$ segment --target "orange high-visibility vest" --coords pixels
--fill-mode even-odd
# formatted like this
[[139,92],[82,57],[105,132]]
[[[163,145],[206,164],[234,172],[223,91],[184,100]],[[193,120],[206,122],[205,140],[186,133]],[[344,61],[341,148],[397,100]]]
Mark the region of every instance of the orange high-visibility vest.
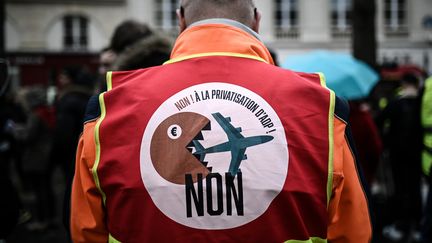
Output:
[[99,96],[102,114],[96,126],[96,184],[102,194],[107,213],[107,223],[111,239],[123,242],[166,242],[170,241],[187,242],[193,241],[218,242],[280,242],[291,240],[310,242],[324,242],[327,237],[328,214],[327,209],[331,186],[334,94],[321,86],[322,80],[318,74],[300,74],[278,68],[256,60],[226,56],[213,57],[201,57],[134,72],[114,72],[108,74],[109,91]]

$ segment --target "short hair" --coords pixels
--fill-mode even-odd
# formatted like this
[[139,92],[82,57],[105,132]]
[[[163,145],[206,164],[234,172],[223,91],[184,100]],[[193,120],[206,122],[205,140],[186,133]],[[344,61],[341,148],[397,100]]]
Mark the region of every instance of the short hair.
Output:
[[401,83],[409,84],[413,85],[417,87],[419,86],[420,82],[418,75],[415,74],[411,72],[406,72],[408,73],[404,73],[401,78]]
[[225,18],[235,20],[248,26],[251,27],[254,16],[254,10],[255,6],[252,0],[182,0],[181,10],[183,12],[187,26],[198,21],[210,18]]
[[146,38],[143,38],[127,48],[127,49],[118,55],[116,59],[112,65],[112,69],[116,71],[121,71],[132,70],[154,66],[161,65],[170,58],[170,53],[172,46],[172,41],[166,37],[161,34],[154,34]]
[[138,22],[134,20],[126,20],[117,26],[114,31],[113,35],[110,42],[110,47],[114,52],[119,53],[126,49],[129,46],[133,44],[139,40],[152,34],[153,34],[152,30],[145,24]]
[[71,83],[75,84],[76,85],[92,87],[94,83],[95,79],[95,78],[91,72],[86,68],[88,67],[77,65],[73,65],[71,66],[67,66],[63,68],[61,73],[69,78]]

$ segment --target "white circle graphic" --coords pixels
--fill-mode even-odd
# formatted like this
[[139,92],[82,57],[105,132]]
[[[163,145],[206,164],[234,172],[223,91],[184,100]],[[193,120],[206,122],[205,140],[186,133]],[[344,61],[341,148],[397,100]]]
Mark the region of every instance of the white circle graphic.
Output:
[[[271,203],[282,190],[288,173],[288,146],[283,125],[273,108],[261,96],[243,87],[226,83],[212,82],[193,86],[176,93],[160,105],[147,124],[142,140],[140,155],[140,169],[143,182],[156,207],[173,221],[186,226],[199,229],[227,229],[241,226],[254,220],[266,212]],[[185,138],[196,126],[195,122],[189,122],[187,127],[177,122],[169,123],[173,118],[180,117],[187,117],[191,114],[208,122],[209,126],[197,133],[185,147],[183,153],[193,156],[197,163],[202,163],[207,174],[196,173],[180,175],[180,184],[178,179],[168,179],[171,173],[155,167],[156,162],[165,165],[175,162],[170,168],[183,168],[189,165],[178,163],[184,161],[177,155],[178,149],[171,149],[155,137],[161,124],[167,124],[160,136],[166,136],[172,139],[167,141],[178,142]],[[159,162],[155,160],[154,152],[167,155],[176,159]]]
[[182,130],[180,126],[176,124],[174,124],[170,126],[167,130],[167,134],[169,138],[173,139],[177,139],[181,136],[182,132]]

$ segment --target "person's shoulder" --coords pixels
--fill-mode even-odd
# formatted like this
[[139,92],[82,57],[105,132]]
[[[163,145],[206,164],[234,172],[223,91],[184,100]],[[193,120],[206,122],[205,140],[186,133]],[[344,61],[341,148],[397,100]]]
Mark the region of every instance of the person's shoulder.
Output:
[[278,68],[282,74],[288,77],[294,78],[298,80],[301,80],[310,85],[312,84],[313,86],[322,88],[326,89],[324,76],[319,73],[312,73],[300,72],[282,68]]
[[92,95],[88,101],[84,117],[83,122],[85,123],[93,121],[98,118],[101,114],[101,111],[99,101],[99,95]]
[[337,96],[336,95],[335,103],[335,107],[334,112],[335,116],[341,120],[345,123],[348,123],[349,119],[350,111],[350,109],[348,101],[344,99]]
[[[281,72],[281,74],[290,77],[300,80],[304,81],[309,84],[312,84],[312,86],[317,88],[317,90],[327,90],[323,92],[328,92],[325,83],[325,78],[321,74],[317,73],[312,73],[298,72],[282,68],[276,67],[272,70],[276,72]],[[335,98],[334,111],[335,116],[341,120],[345,123],[348,123],[350,111],[349,105],[348,101],[340,97],[336,96]]]

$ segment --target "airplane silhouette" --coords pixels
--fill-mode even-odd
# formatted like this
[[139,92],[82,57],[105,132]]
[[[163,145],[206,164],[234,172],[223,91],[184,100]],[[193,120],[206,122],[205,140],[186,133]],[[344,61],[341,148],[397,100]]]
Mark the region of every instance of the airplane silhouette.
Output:
[[231,153],[231,160],[229,170],[232,176],[235,176],[239,170],[240,164],[242,160],[246,160],[247,156],[245,152],[247,148],[261,144],[271,141],[275,137],[266,135],[261,136],[257,136],[245,137],[241,134],[242,128],[234,128],[231,123],[231,119],[229,117],[225,118],[219,113],[213,113],[212,115],[216,120],[222,128],[228,137],[228,141],[208,148],[204,148],[198,140],[192,140],[193,144],[196,150],[193,154],[195,155],[199,155],[201,163],[203,162],[206,154],[212,153],[216,153],[230,151]]

